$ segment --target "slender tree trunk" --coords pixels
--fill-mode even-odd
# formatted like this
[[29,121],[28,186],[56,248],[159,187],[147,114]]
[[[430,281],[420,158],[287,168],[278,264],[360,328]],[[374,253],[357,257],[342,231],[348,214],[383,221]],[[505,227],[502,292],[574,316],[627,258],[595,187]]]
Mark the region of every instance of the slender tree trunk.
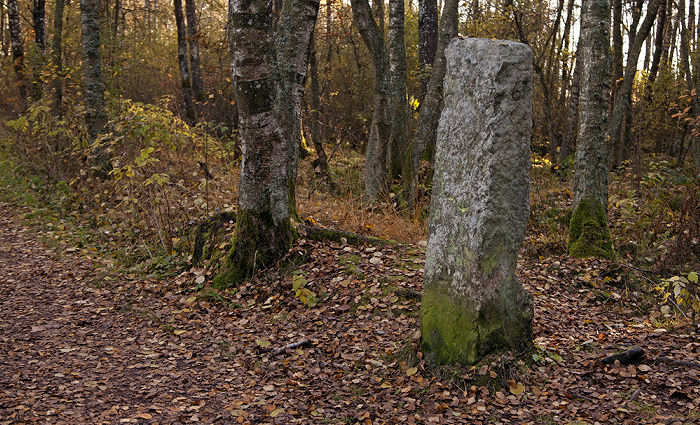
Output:
[[410,158],[407,145],[406,133],[408,113],[408,106],[406,97],[407,71],[404,24],[405,20],[404,0],[389,0],[389,17],[390,21],[389,32],[389,44],[391,83],[391,108],[392,114],[390,148],[391,179],[395,179],[402,174],[407,188],[410,184],[409,171],[410,163],[405,159]]
[[366,156],[364,175],[365,187],[365,193],[368,198],[373,200],[382,195],[386,195],[388,187],[387,176],[387,158],[388,146],[391,130],[391,110],[390,101],[391,97],[390,82],[389,56],[380,27],[374,19],[367,0],[351,0],[351,4],[355,23],[372,57],[374,77],[373,113],[370,133],[365,156]]
[[188,59],[188,54],[186,32],[186,27],[182,7],[182,0],[173,0],[174,9],[177,31],[178,60],[185,112],[189,124],[196,125],[198,118],[193,98],[192,84],[189,70]]
[[[691,103],[694,119],[694,124],[700,122],[700,97],[697,92],[697,88],[695,84],[691,69],[690,60],[690,53],[689,32],[685,22],[683,1],[679,1],[679,9],[681,28],[680,30],[681,42],[680,56],[681,64],[685,72],[685,79],[688,90],[691,95]],[[700,175],[700,139],[697,135],[697,128],[692,134],[692,146],[694,163],[697,175]]]
[[318,68],[316,57],[317,54],[315,36],[312,41],[312,50],[310,54],[310,64],[309,68],[312,109],[311,114],[311,137],[318,158],[314,161],[314,165],[319,167],[323,177],[329,184],[333,184],[330,179],[328,161],[323,145],[323,141],[321,137],[320,122],[321,117],[320,110],[321,107]]
[[27,90],[25,77],[24,50],[23,41],[21,31],[17,0],[8,0],[8,25],[9,27],[15,77],[18,85],[21,105],[21,109],[25,107],[27,100]]
[[35,100],[41,99],[43,92],[43,80],[42,73],[45,61],[46,43],[45,4],[45,0],[33,0],[32,13],[32,23],[35,37],[34,38],[35,46],[32,61],[33,76],[31,84],[31,97]]
[[629,101],[632,90],[637,68],[637,63],[643,44],[649,33],[654,23],[658,9],[658,0],[651,0],[644,20],[634,38],[634,42],[629,50],[625,72],[623,81],[616,97],[608,129],[608,134],[611,141],[615,141],[619,138],[620,129],[626,109],[629,107]]
[[579,134],[575,162],[573,201],[573,212],[570,224],[568,250],[570,255],[578,257],[595,257],[613,259],[615,255],[612,246],[607,219],[609,156],[609,145],[607,141],[607,128],[611,67],[610,36],[610,4],[605,0],[583,0],[581,14],[580,60],[582,60],[581,75],[581,93],[579,109]]
[[442,108],[443,94],[443,81],[446,71],[445,48],[452,39],[458,36],[458,26],[459,16],[458,12],[459,0],[445,0],[439,28],[435,61],[432,67],[426,93],[419,111],[418,126],[412,142],[411,157],[411,189],[409,195],[412,205],[414,204],[418,185],[418,176],[421,161],[427,150],[432,155],[436,141],[438,122]]
[[64,75],[63,70],[62,45],[63,33],[64,0],[56,0],[55,6],[52,45],[52,61],[55,74],[52,81],[53,95],[53,111],[56,116],[61,116],[63,112],[63,79]]
[[[100,9],[99,0],[81,0],[80,4],[81,12],[82,30],[81,34],[83,54],[83,87],[86,112],[86,123],[90,141],[94,142],[104,132],[107,119],[104,94],[105,89],[102,72],[101,53],[100,20]],[[97,177],[105,177],[109,169],[109,158],[102,148],[94,148],[93,152]]]
[[667,18],[667,4],[666,0],[661,0],[659,3],[657,15],[657,24],[654,42],[654,51],[650,69],[647,89],[649,98],[651,95],[651,88],[657,76],[663,52],[663,43]]
[[568,158],[573,154],[576,143],[578,120],[578,116],[580,92],[580,87],[581,59],[578,53],[574,66],[571,87],[571,92],[567,102],[567,121],[560,154],[560,159],[562,164],[569,164]]
[[0,0],[0,50],[5,58],[8,56],[8,47],[6,41],[5,35],[6,19],[6,15],[4,11],[5,7],[5,0]]
[[187,24],[187,38],[189,50],[189,66],[191,78],[193,96],[195,101],[202,104],[206,101],[200,59],[198,44],[199,27],[196,13],[195,0],[185,0],[185,8]]
[[287,166],[290,212],[295,219],[298,215],[296,208],[295,195],[296,179],[301,141],[301,107],[303,100],[307,73],[315,24],[318,16],[319,0],[285,0],[278,23],[276,42],[278,76],[277,80],[276,109],[279,114],[279,122],[287,144],[288,159]]
[[[622,0],[612,0],[612,17],[613,21],[612,26],[612,94],[611,99],[615,100],[623,74],[623,49],[622,26]],[[611,103],[610,108],[612,112],[613,105]]]
[[419,37],[418,46],[421,87],[420,97],[419,101],[422,104],[427,88],[431,68],[435,60],[438,38],[438,11],[437,0],[419,0],[418,39]]

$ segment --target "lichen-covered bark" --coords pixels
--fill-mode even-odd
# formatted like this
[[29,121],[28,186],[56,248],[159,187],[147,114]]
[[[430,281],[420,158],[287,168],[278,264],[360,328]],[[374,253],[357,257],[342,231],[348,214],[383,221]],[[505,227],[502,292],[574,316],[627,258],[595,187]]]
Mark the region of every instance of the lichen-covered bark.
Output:
[[364,171],[365,193],[369,199],[375,199],[379,196],[386,194],[388,188],[387,175],[387,162],[389,138],[391,134],[391,100],[389,57],[388,51],[378,24],[374,19],[367,0],[351,0],[354,21],[372,57],[374,76],[373,114],[369,138],[365,155],[365,167]]
[[[579,132],[575,163],[572,219],[570,224],[569,253],[574,256],[578,253],[597,252],[608,253],[603,257],[610,258],[613,254],[607,223],[608,177],[610,165],[608,127],[608,110],[610,91],[611,59],[610,46],[610,3],[606,0],[584,0],[582,7],[582,25],[579,51],[581,63],[581,91],[579,103]],[[598,212],[598,204],[603,208],[600,216],[590,217],[589,214]],[[572,229],[581,229],[582,235],[572,233]],[[593,246],[583,246],[585,243]]]
[[182,5],[182,0],[173,0],[174,12],[176,24],[177,32],[178,60],[183,99],[186,117],[188,122],[193,125],[197,123],[198,118],[194,103],[194,98],[188,60],[188,51],[186,29]]
[[421,306],[421,330],[423,351],[430,364],[454,363],[473,364],[492,351],[525,348],[531,345],[533,308],[531,298],[514,277],[517,255],[523,240],[529,211],[529,178],[530,140],[532,128],[532,50],[522,43],[476,39],[453,40],[446,51],[445,104],[439,125],[424,281],[424,294]]

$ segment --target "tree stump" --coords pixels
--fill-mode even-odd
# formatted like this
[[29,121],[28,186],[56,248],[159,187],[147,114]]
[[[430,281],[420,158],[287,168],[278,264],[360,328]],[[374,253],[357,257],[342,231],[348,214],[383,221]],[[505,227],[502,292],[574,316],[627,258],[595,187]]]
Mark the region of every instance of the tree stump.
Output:
[[528,46],[516,42],[479,39],[455,39],[446,50],[445,104],[439,124],[435,163],[435,176],[429,224],[429,241],[427,247],[421,315],[422,350],[429,364],[436,365],[450,363],[475,364],[487,354],[508,349],[526,349],[532,345],[533,304],[530,296],[519,283],[514,274],[518,252],[523,242],[529,211],[530,140],[532,128],[532,51]]

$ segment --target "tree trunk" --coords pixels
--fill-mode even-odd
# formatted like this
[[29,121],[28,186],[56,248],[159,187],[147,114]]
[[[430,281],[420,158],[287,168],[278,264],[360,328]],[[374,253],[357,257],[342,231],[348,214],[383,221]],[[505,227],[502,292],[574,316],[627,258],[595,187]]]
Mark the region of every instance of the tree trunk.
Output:
[[389,44],[391,83],[391,108],[392,112],[390,150],[391,178],[395,179],[402,175],[407,189],[410,185],[409,170],[410,164],[407,160],[410,156],[407,145],[406,133],[408,113],[408,106],[406,96],[407,74],[406,51],[404,33],[405,12],[404,7],[404,0],[389,0]]
[[458,15],[459,0],[445,0],[443,11],[440,21],[438,41],[435,60],[432,67],[426,94],[420,107],[418,119],[418,127],[413,137],[411,153],[411,188],[409,196],[414,205],[418,183],[418,176],[421,161],[426,151],[433,152],[437,135],[438,120],[441,112],[443,96],[443,80],[446,72],[445,49],[448,43],[454,38],[458,36]]
[[320,124],[321,115],[320,114],[320,94],[318,72],[318,67],[316,57],[317,52],[316,47],[315,36],[312,41],[312,50],[310,54],[310,67],[309,65],[312,109],[311,114],[311,137],[317,156],[314,166],[318,166],[324,179],[331,185],[329,171],[328,160],[323,146],[323,142],[321,137]]
[[52,62],[55,69],[55,74],[52,81],[53,95],[53,111],[56,116],[61,116],[63,112],[63,69],[62,51],[63,29],[64,0],[56,0],[55,6],[52,45]]
[[560,160],[561,164],[568,166],[570,157],[574,151],[576,143],[578,123],[578,116],[580,92],[581,82],[580,84],[581,62],[579,53],[577,52],[571,86],[571,92],[567,102],[567,121],[560,154]]
[[187,33],[187,38],[189,50],[189,66],[194,100],[202,105],[206,100],[202,75],[198,43],[199,28],[194,0],[185,0],[185,6]]
[[286,162],[287,166],[290,212],[295,219],[298,215],[296,208],[295,195],[296,179],[301,141],[301,107],[303,100],[310,53],[314,30],[319,8],[319,0],[285,0],[282,7],[282,11],[278,21],[278,26],[276,38],[276,59],[278,76],[277,81],[276,109],[279,115],[279,121],[287,146],[288,158]]
[[174,10],[177,31],[178,61],[180,74],[184,106],[187,120],[190,125],[196,125],[198,118],[193,99],[193,95],[192,84],[189,70],[187,41],[185,20],[183,15],[182,0],[173,0]]
[[31,86],[31,97],[35,100],[41,99],[43,92],[43,81],[42,74],[44,66],[46,47],[45,0],[33,0],[32,13],[32,23],[34,31],[35,50],[32,60],[33,76]]
[[650,69],[647,89],[649,98],[651,95],[651,89],[658,73],[663,51],[663,43],[667,18],[666,0],[661,0],[658,5],[656,34],[655,35],[653,56]]
[[579,51],[582,62],[581,71],[581,92],[579,110],[579,134],[575,162],[573,201],[573,212],[570,224],[568,250],[569,254],[576,257],[595,257],[613,259],[615,255],[612,246],[607,220],[609,153],[609,146],[607,142],[607,128],[611,70],[610,35],[610,4],[605,0],[583,0],[581,14],[581,34]]
[[[614,100],[619,89],[621,80],[623,76],[623,49],[622,26],[622,0],[612,0],[612,83],[612,92],[611,99]],[[610,104],[610,109],[611,113],[614,105]]]
[[[686,85],[691,96],[691,103],[694,120],[695,125],[700,121],[700,100],[691,70],[690,59],[689,31],[686,26],[684,16],[684,10],[683,1],[679,2],[681,30],[680,32],[681,38],[681,46],[680,53],[681,65],[685,72]],[[691,133],[694,164],[696,171],[696,175],[700,175],[700,139],[697,135],[697,128]]]
[[373,19],[371,10],[367,0],[351,0],[351,4],[355,23],[372,57],[374,77],[373,113],[369,138],[365,155],[366,159],[364,173],[365,193],[368,198],[373,200],[380,196],[386,196],[388,187],[387,176],[387,158],[388,146],[391,130],[391,111],[390,102],[391,96],[390,83],[389,55],[377,22]]
[[242,160],[237,219],[233,247],[226,259],[223,271],[213,282],[214,287],[230,286],[252,275],[258,270],[274,265],[285,256],[292,244],[291,214],[293,201],[290,196],[293,192],[292,162],[296,161],[294,150],[298,148],[300,103],[308,62],[310,44],[319,4],[313,0],[286,0],[278,23],[279,33],[276,40],[273,36],[272,0],[229,0],[229,7],[231,67],[233,75],[234,89],[239,112],[239,126],[242,143]]
[[[643,44],[649,33],[656,17],[659,0],[651,0],[644,21],[635,36],[633,45],[629,50],[624,78],[616,97],[608,129],[608,133],[611,142],[616,143],[619,138],[621,126],[625,112],[629,105],[629,101],[637,69],[637,64]],[[621,152],[618,157],[621,158]]]
[[[105,88],[102,73],[101,54],[99,0],[81,0],[80,4],[81,10],[83,58],[83,84],[86,112],[86,121],[89,137],[92,142],[104,131],[107,120],[104,95]],[[107,158],[101,153],[97,153],[97,166],[102,167],[107,167]]]
[[436,0],[419,0],[418,37],[419,38],[418,45],[419,62],[421,89],[419,101],[422,103],[426,93],[430,74],[430,69],[435,61],[438,39],[438,8]]
[[22,110],[25,106],[27,101],[27,90],[24,71],[25,70],[23,41],[21,31],[17,0],[8,0],[7,6],[8,8],[8,24],[9,28],[15,76],[19,90],[20,100]]

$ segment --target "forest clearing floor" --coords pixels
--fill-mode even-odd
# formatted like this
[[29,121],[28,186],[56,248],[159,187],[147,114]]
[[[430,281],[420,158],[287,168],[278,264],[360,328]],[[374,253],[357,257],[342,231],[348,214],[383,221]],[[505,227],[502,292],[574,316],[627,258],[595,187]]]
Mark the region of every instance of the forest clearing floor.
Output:
[[[185,423],[318,424],[322,423],[607,424],[683,424],[700,422],[700,341],[687,321],[652,316],[635,306],[635,292],[614,283],[626,271],[611,263],[562,257],[519,263],[518,278],[533,296],[535,307],[534,337],[537,347],[532,352],[501,356],[482,366],[427,369],[418,352],[418,315],[424,254],[415,246],[359,247],[299,239],[293,249],[307,258],[296,270],[297,280],[319,300],[312,308],[301,302],[292,287],[293,276],[263,276],[229,292],[215,292],[206,285],[201,269],[163,280],[101,273],[99,263],[78,251],[49,249],[23,223],[15,207],[0,203],[0,424],[23,423],[119,423],[168,424]],[[600,359],[636,345],[646,350],[646,358],[634,365],[602,364]],[[664,358],[687,362],[682,364],[665,363]]]

